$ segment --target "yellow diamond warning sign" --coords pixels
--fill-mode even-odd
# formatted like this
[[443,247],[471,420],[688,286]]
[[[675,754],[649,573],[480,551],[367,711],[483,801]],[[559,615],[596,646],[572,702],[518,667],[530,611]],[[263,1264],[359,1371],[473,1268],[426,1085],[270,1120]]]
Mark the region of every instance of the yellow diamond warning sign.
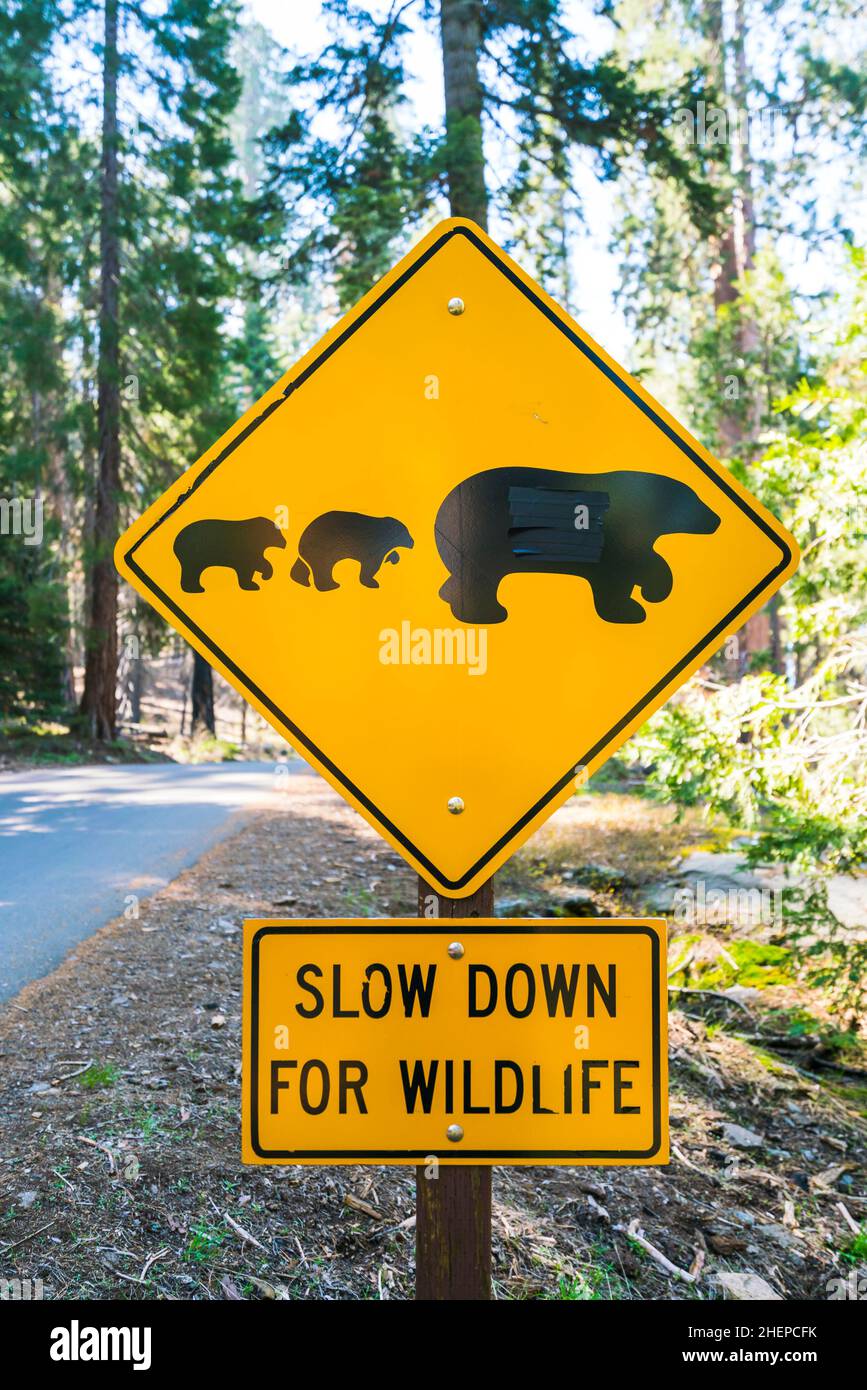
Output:
[[796,544],[771,515],[477,227],[459,219],[440,224],[130,528],[116,549],[120,571],[441,893],[468,895],[648,717],[796,567]]
[[426,1163],[656,1164],[668,1162],[665,925],[654,920],[476,920],[451,922],[450,931],[413,929],[406,921],[246,922],[243,1045],[243,1159],[251,1163]]

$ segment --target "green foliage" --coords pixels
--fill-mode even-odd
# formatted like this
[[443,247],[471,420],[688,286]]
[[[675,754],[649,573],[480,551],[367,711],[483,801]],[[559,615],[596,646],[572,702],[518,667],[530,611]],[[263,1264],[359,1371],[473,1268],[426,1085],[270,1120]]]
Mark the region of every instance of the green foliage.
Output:
[[[73,699],[71,664],[82,656],[81,625],[94,554],[91,538],[97,456],[95,387],[99,300],[99,121],[92,118],[100,99],[98,49],[93,63],[81,65],[81,52],[92,49],[104,17],[100,0],[77,0],[72,6],[47,0],[0,0],[0,90],[9,119],[0,123],[0,336],[7,347],[0,401],[4,448],[0,466],[0,497],[42,500],[46,530],[42,544],[26,547],[18,536],[0,535],[0,714],[54,714]],[[237,412],[228,371],[235,347],[225,323],[241,270],[235,249],[249,230],[233,167],[235,157],[228,124],[241,90],[229,53],[239,20],[235,0],[163,0],[155,6],[122,6],[119,157],[121,406],[122,474],[131,509],[140,509],[223,431]],[[153,647],[166,628],[139,616],[135,624]]]
[[789,874],[784,894],[784,928],[807,966],[813,983],[828,991],[838,1012],[854,1018],[863,1010],[867,965],[867,946],[847,931],[829,907],[829,881],[834,875],[857,873],[867,862],[867,471],[864,466],[863,436],[867,405],[867,374],[864,367],[867,260],[860,250],[850,252],[847,274],[835,303],[809,327],[808,344],[815,364],[813,374],[775,402],[762,457],[747,470],[749,482],[802,542],[802,567],[785,588],[777,617],[786,635],[788,673],[782,676],[762,667],[731,684],[725,678],[725,660],[712,673],[705,671],[648,723],[631,745],[631,756],[649,769],[650,789],[681,807],[701,806],[755,832],[745,854],[749,863],[779,863]]
[[815,365],[806,352],[807,309],[800,310],[773,246],[767,245],[757,252],[754,265],[739,279],[737,296],[718,306],[712,318],[703,316],[692,330],[689,347],[694,377],[694,392],[691,411],[693,428],[707,445],[721,453],[728,452],[728,440],[720,428],[724,420],[729,439],[733,431],[746,442],[745,453],[752,453],[756,436],[773,429],[780,402],[810,379]]
[[587,1253],[588,1264],[574,1271],[560,1273],[554,1288],[541,1294],[541,1299],[548,1301],[596,1301],[621,1299],[627,1296],[627,1288],[623,1278],[613,1263],[610,1250],[597,1241]]
[[599,1300],[602,1296],[598,1290],[598,1280],[588,1280],[580,1274],[573,1276],[561,1275],[558,1280],[556,1290],[550,1297],[559,1301],[592,1301]]
[[65,648],[67,628],[63,583],[42,546],[28,547],[18,536],[2,536],[0,540],[0,717],[23,715],[51,716],[62,711],[65,701]]
[[[324,7],[333,27],[334,39],[315,59],[291,67],[285,83],[296,103],[264,141],[271,179],[260,208],[275,217],[282,235],[285,268],[294,283],[303,284],[313,275],[334,281],[341,308],[351,304],[379,278],[395,259],[397,242],[408,235],[429,206],[434,165],[426,136],[409,133],[404,126],[408,75],[403,61],[407,26],[394,10],[381,22],[366,7],[339,0],[326,0]],[[340,122],[337,136],[326,136],[322,128]],[[299,205],[306,211],[303,219],[291,215]]]
[[[288,69],[285,82],[293,105],[266,140],[271,178],[260,205],[261,214],[287,237],[286,271],[296,284],[305,284],[314,273],[334,281],[340,306],[350,304],[387,269],[415,227],[441,205],[448,187],[479,154],[476,117],[449,117],[447,133],[414,126],[408,104],[407,37],[418,14],[437,31],[439,4],[393,6],[384,17],[354,0],[323,0],[334,37],[321,53]],[[483,132],[497,152],[493,202],[506,221],[508,242],[529,252],[542,279],[568,297],[568,234],[581,216],[572,189],[571,154],[578,149],[591,152],[600,179],[613,180],[630,154],[678,186],[695,224],[710,226],[718,198],[694,154],[677,142],[672,116],[679,104],[704,94],[699,74],[683,75],[676,97],[643,81],[641,63],[620,63],[612,53],[598,59],[578,56],[561,0],[485,0],[480,5],[483,44],[476,56],[483,92]]]
[[192,738],[178,737],[173,741],[169,751],[173,759],[178,762],[193,764],[229,761],[234,761],[242,756],[241,748],[229,740],[217,737],[203,730]]
[[0,462],[0,499],[44,506],[43,538],[32,545],[7,522],[0,537],[0,716],[57,713],[65,701],[67,616],[65,575],[58,561],[59,522],[52,516],[51,499],[60,482],[59,456],[69,418],[57,398],[65,379],[59,356],[66,341],[57,307],[65,266],[69,225],[65,202],[78,177],[68,171],[72,143],[62,122],[45,64],[62,11],[48,0],[0,4],[0,86],[6,118],[0,124],[0,336],[6,348],[0,395],[0,425],[4,446]]
[[800,541],[805,559],[786,591],[786,616],[799,673],[821,668],[823,661],[830,663],[828,676],[842,682],[864,666],[860,635],[867,615],[867,463],[864,452],[867,403],[867,258],[862,248],[853,248],[840,268],[841,288],[834,313],[813,327],[815,368],[811,380],[802,379],[775,403],[775,422],[768,432],[766,451],[758,467],[762,499],[781,514]]
[[211,1223],[200,1221],[191,1228],[187,1245],[183,1255],[185,1260],[198,1264],[206,1263],[217,1256],[226,1238],[224,1229]]
[[93,1062],[77,1079],[79,1085],[88,1090],[104,1089],[112,1087],[116,1083],[119,1074],[117,1068],[112,1064],[101,1065]]
[[840,669],[826,662],[817,678],[793,692],[784,679],[762,673],[729,686],[695,680],[682,696],[653,718],[631,745],[632,756],[649,768],[650,788],[679,807],[699,805],[755,832],[745,852],[748,863],[778,863],[790,872],[784,892],[784,930],[809,966],[813,983],[829,990],[838,1010],[860,1012],[867,971],[867,955],[863,943],[853,940],[828,906],[828,883],[833,875],[859,871],[867,859],[867,787],[864,770],[867,739],[863,723],[864,689],[859,686],[851,705],[841,705],[851,722],[841,724]]
[[[699,980],[702,988],[725,989],[735,984],[750,988],[765,988],[791,982],[793,975],[792,951],[786,947],[744,939],[733,939],[726,942],[725,955],[721,954],[695,972],[695,978]],[[669,968],[669,980],[672,987],[682,982],[686,984],[686,969],[678,969],[675,961]],[[690,976],[696,967],[690,966]]]
[[[610,52],[577,32],[564,0],[478,0],[482,39],[477,53],[490,205],[510,245],[565,300],[580,206],[578,162],[617,189],[624,213],[616,240],[625,303],[638,337],[637,365],[665,378],[699,432],[800,539],[805,560],[772,608],[770,649],[734,660],[721,655],[633,741],[632,756],[650,770],[651,789],[680,807],[700,806],[754,832],[747,857],[787,869],[786,929],[807,967],[843,1012],[859,1010],[865,948],[853,942],[829,909],[829,880],[863,866],[867,849],[867,466],[867,260],[853,244],[853,161],[863,155],[867,82],[852,0],[759,0],[722,24],[723,6],[684,0],[606,2]],[[457,165],[478,157],[478,131],[422,128],[413,109],[412,33],[438,38],[439,4],[423,0],[383,7],[352,0],[322,0],[330,39],[319,54],[292,59],[231,0],[160,0],[122,7],[120,187],[123,512],[139,512],[267,386],[315,323],[363,294],[443,204]],[[95,396],[99,291],[99,28],[104,11],[98,0],[0,0],[0,89],[9,119],[0,123],[0,332],[8,353],[0,390],[0,498],[43,499],[46,531],[40,545],[0,535],[0,717],[13,729],[44,727],[68,703],[94,555],[91,540],[97,453]],[[781,140],[699,139],[698,101],[782,112]],[[799,295],[781,256],[784,235],[806,249],[835,236],[840,253],[837,295]],[[163,621],[126,596],[121,621],[154,654],[165,636]],[[809,186],[831,152],[840,197],[817,196]],[[191,756],[235,751],[201,742]]]
[[[739,7],[671,0],[651,9],[641,0],[616,0],[610,9],[618,25],[617,57],[621,63],[640,62],[644,81],[672,92],[693,89],[674,116],[682,151],[717,192],[709,223],[695,220],[683,185],[635,157],[621,164],[618,194],[621,216],[611,244],[621,264],[621,307],[637,333],[635,365],[666,393],[704,442],[728,455],[754,456],[755,436],[768,422],[773,401],[793,387],[804,346],[798,330],[816,310],[816,298],[781,284],[777,253],[783,243],[790,262],[839,242],[855,240],[863,183],[864,116],[867,89],[862,22],[850,0],[761,0]],[[739,395],[724,394],[734,376]],[[707,98],[701,112],[696,98]]]
[[867,1259],[867,1224],[862,1223],[861,1230],[841,1251],[841,1258],[847,1264],[854,1266],[864,1263]]

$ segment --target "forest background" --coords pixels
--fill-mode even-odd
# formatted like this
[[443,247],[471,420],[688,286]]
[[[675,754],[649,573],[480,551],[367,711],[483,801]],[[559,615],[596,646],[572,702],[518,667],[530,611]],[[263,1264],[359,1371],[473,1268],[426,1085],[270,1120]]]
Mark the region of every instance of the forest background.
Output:
[[[864,160],[867,71],[865,8],[852,0],[409,0],[241,5],[225,0],[0,0],[0,333],[7,363],[0,386],[0,728],[4,749],[73,743],[86,756],[125,755],[136,732],[136,684],[170,639],[164,625],[119,584],[111,556],[115,537],[431,225],[450,211],[484,225],[783,520],[805,554],[797,576],[630,744],[623,758],[648,793],[739,827],[752,862],[784,865],[790,883],[785,924],[846,1031],[857,1030],[863,1011],[867,950],[829,908],[830,879],[863,870],[867,841],[867,357]],[[206,662],[191,658],[190,724],[214,731],[214,679]]]

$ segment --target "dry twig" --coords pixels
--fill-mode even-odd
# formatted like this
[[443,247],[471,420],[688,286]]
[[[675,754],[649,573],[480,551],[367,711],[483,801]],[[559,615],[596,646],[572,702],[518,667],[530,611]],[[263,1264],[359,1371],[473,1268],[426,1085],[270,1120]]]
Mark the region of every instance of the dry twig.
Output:
[[704,1261],[699,1259],[699,1253],[703,1256],[703,1252],[697,1251],[693,1266],[694,1272],[684,1270],[673,1264],[665,1255],[649,1242],[639,1230],[638,1218],[634,1218],[627,1228],[627,1235],[664,1270],[671,1275],[689,1284],[693,1284],[698,1281]]
[[110,1170],[113,1175],[117,1172],[116,1167],[115,1156],[113,1152],[108,1146],[84,1136],[77,1136],[79,1142],[83,1143],[100,1150],[109,1158]]
[[54,1220],[29,1233],[17,1241],[4,1247],[3,1254],[5,1255],[17,1248],[36,1236],[49,1229],[55,1224]]

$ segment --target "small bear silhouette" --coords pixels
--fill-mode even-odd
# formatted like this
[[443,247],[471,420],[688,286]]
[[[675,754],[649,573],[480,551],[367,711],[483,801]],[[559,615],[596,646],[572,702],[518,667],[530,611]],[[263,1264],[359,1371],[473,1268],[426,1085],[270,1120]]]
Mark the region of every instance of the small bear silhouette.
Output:
[[234,568],[240,589],[257,591],[260,586],[253,581],[256,572],[265,580],[272,578],[273,568],[263,555],[267,548],[285,548],[287,541],[277,526],[266,517],[255,517],[244,520],[202,520],[191,523],[181,530],[174,541],[173,550],[181,566],[181,589],[188,593],[204,593],[201,578],[203,571],[212,567]]
[[653,548],[657,538],[668,533],[713,534],[721,519],[686,485],[665,475],[636,471],[582,474],[523,467],[504,467],[477,473],[456,486],[441,503],[434,526],[438,551],[450,574],[439,592],[458,621],[475,624],[502,623],[509,614],[496,597],[501,579],[511,573],[565,573],[585,578],[590,585],[597,615],[608,623],[641,623],[647,618],[644,607],[631,596],[637,584],[645,603],[665,600],[674,584],[670,567]]
[[290,572],[291,578],[301,585],[309,586],[311,574],[315,588],[321,592],[340,588],[333,576],[333,567],[339,561],[349,557],[360,563],[359,581],[363,586],[374,589],[380,587],[375,576],[384,562],[395,564],[399,561],[398,547],[412,549],[414,542],[404,523],[392,517],[375,517],[353,512],[331,511],[317,517],[305,529],[299,541],[299,554]]

